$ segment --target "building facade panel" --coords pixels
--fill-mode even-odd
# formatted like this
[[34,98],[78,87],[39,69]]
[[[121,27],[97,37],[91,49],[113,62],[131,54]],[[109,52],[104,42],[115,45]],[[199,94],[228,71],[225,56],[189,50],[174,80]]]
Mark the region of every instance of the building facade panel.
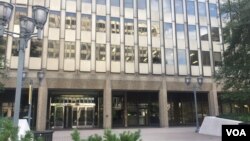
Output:
[[[192,89],[185,85],[184,79],[187,75],[192,77],[203,76],[205,82],[199,91],[199,104],[204,106],[203,115],[216,115],[218,111],[217,93],[217,89],[212,80],[215,70],[221,65],[223,50],[220,18],[219,13],[219,0],[204,1],[196,0],[122,0],[118,1],[110,0],[52,0],[27,2],[27,0],[16,0],[17,7],[9,26],[10,31],[19,32],[19,23],[15,20],[21,15],[32,15],[31,7],[36,4],[44,5],[50,9],[47,23],[44,29],[44,38],[41,45],[32,39],[26,49],[25,66],[29,79],[36,79],[35,73],[40,70],[45,71],[46,75],[44,79],[47,87],[38,87],[37,92],[39,96],[45,93],[45,97],[35,97],[42,100],[42,103],[48,105],[46,110],[47,116],[41,117],[41,121],[33,124],[37,129],[52,128],[122,127],[143,126],[167,126],[194,125],[192,110],[192,105],[192,99],[185,96],[191,97]],[[9,37],[6,42],[6,55],[9,62],[11,79],[6,82],[6,88],[13,92],[15,85],[12,79],[16,77],[15,73],[17,68],[18,57],[16,49],[18,45],[18,38]],[[38,103],[37,116],[43,111]],[[73,123],[73,118],[78,116],[82,117]],[[178,108],[178,97],[183,100]],[[6,105],[5,101],[0,101],[1,105]],[[65,118],[72,117],[71,121]],[[190,111],[189,115],[185,110]],[[46,120],[50,121],[49,125]],[[149,101],[151,97],[153,101]]]

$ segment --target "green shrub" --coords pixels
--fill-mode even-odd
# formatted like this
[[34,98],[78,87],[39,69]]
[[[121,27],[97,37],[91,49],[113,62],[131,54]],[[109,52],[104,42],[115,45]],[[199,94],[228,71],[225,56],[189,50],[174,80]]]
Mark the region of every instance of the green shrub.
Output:
[[96,134],[89,136],[88,139],[82,141],[102,141],[102,137]]
[[21,136],[21,141],[33,141],[34,137],[32,132],[31,131],[27,131],[25,135],[22,137]]
[[109,129],[105,129],[104,132],[104,133],[103,137],[99,135],[95,134],[88,137],[87,139],[83,140],[80,139],[80,133],[76,130],[78,129],[74,129],[73,133],[71,133],[72,140],[75,141],[143,141],[140,138],[141,134],[140,136],[140,130],[133,132],[128,131],[124,131],[124,132],[119,134],[119,136],[118,136]]
[[75,130],[74,128],[73,133],[71,133],[72,140],[75,141],[81,141],[80,136],[80,134],[78,130],[76,128]]
[[120,134],[120,141],[138,141],[140,138],[140,130],[137,131],[133,133],[129,131],[124,131],[124,132]]
[[8,141],[6,140],[11,139],[11,141],[17,141],[18,139],[18,127],[15,127],[12,121],[12,120],[5,118],[1,118],[0,121],[0,141]]
[[119,138],[115,135],[117,134],[111,133],[113,132],[109,129],[106,129],[104,132],[104,141],[119,141]]
[[[18,136],[18,131],[19,131],[18,127],[15,127],[13,121],[7,118],[0,118],[0,141],[8,141],[10,139],[12,141],[19,141]],[[23,135],[20,139],[20,141],[44,141],[40,139],[34,139],[34,135],[33,135],[32,131],[27,131],[24,136]]]

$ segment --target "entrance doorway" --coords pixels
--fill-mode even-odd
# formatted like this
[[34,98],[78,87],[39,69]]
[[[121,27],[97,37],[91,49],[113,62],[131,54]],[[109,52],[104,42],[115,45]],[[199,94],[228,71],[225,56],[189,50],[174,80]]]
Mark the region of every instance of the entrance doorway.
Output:
[[[169,92],[168,95],[168,102],[170,107],[169,112],[169,125],[172,126],[191,126],[195,125],[195,115],[194,98],[193,93],[187,93]],[[209,111],[208,102],[208,94],[206,93],[197,93],[198,116],[199,124],[201,124],[205,116],[207,116]]]
[[159,111],[158,96],[158,92],[140,91],[113,91],[112,94],[112,126],[115,127],[126,127],[145,126],[159,126]]
[[50,121],[52,129],[53,128],[90,128],[94,127],[95,115],[94,117],[95,111],[95,105],[94,103],[86,104],[73,105],[69,104],[65,105],[62,103],[63,104],[58,104],[52,103],[51,106],[51,117]]
[[53,91],[49,96],[48,118],[48,128],[53,129],[59,129],[80,128],[95,128],[102,127],[103,123],[102,116],[103,118],[103,99],[101,94],[97,92],[93,92],[85,94],[77,94],[81,92],[76,91],[74,95],[70,93],[73,93],[71,92]]

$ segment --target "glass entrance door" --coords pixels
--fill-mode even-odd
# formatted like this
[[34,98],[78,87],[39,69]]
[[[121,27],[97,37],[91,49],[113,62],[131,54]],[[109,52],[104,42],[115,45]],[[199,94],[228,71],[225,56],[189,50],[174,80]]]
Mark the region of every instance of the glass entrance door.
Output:
[[94,126],[94,116],[95,110],[94,112],[95,106],[85,106],[83,107],[78,107],[78,123],[77,127],[83,128],[92,127]]
[[54,112],[55,110],[54,115],[54,127],[57,128],[63,128],[64,126],[64,107],[62,106],[54,106]]
[[56,128],[89,128],[94,127],[95,115],[94,117],[95,109],[95,105],[91,105],[86,106],[51,106],[51,127]]

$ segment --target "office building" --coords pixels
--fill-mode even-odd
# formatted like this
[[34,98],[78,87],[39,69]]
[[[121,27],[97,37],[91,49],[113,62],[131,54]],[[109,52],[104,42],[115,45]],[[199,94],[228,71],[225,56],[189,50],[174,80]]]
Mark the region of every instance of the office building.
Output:
[[[196,78],[202,75],[203,83],[197,90],[198,112],[200,124],[205,115],[215,116],[219,114],[218,100],[217,95],[221,89],[213,79],[215,72],[221,64],[223,51],[222,32],[222,24],[219,10],[220,4],[219,0],[10,0],[3,0],[15,4],[13,17],[8,27],[10,31],[19,32],[19,17],[23,15],[32,16],[32,5],[41,5],[49,8],[50,10],[43,34],[43,40],[31,39],[25,52],[25,71],[27,75],[23,81],[20,118],[26,117],[28,108],[28,86],[31,80],[33,81],[32,126],[38,130],[69,128],[102,128],[150,126],[159,127],[184,126],[195,125],[195,117],[193,89],[194,85],[198,86]],[[8,68],[8,77],[5,81],[5,90],[0,97],[0,103],[1,115],[9,117],[13,116],[13,108],[15,93],[18,56],[17,50],[19,42],[17,37],[6,36],[1,39],[1,49],[5,52]],[[192,84],[188,86],[185,82],[185,76],[192,76]],[[41,71],[45,73],[43,79],[38,79],[36,74]]]

